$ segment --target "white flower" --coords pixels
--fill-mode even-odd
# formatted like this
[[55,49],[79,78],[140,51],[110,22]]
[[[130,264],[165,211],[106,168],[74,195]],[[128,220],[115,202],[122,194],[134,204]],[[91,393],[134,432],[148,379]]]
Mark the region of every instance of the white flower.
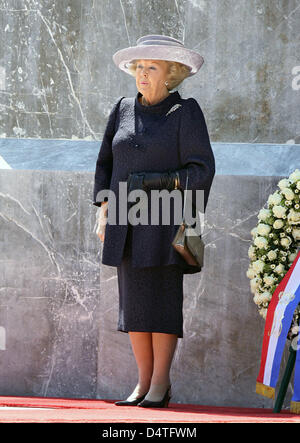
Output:
[[292,231],[292,235],[295,240],[296,241],[300,241],[300,228],[294,228]]
[[254,261],[252,264],[252,265],[254,272],[258,273],[262,272],[265,265],[264,262],[258,259],[259,260]]
[[252,267],[253,266],[250,266],[247,271],[246,274],[246,276],[250,279],[251,279],[255,278],[256,274],[256,273]]
[[269,225],[261,223],[259,223],[257,227],[257,233],[263,236],[267,236],[271,230],[271,227]]
[[291,241],[290,237],[285,237],[280,240],[280,244],[285,247],[289,247],[292,241]]
[[286,188],[282,189],[282,192],[284,196],[285,196],[287,200],[293,200],[295,196],[293,192],[290,188]]
[[298,169],[297,169],[292,173],[290,174],[289,179],[292,183],[297,182],[299,179],[300,181],[300,170]]
[[286,208],[285,208],[282,206],[278,205],[274,205],[272,209],[274,214],[277,218],[283,218],[283,216],[284,216],[286,212]]
[[272,286],[273,285],[275,281],[274,277],[267,275],[265,275],[263,279],[264,283],[268,286]]
[[256,292],[253,298],[255,304],[260,305],[262,302],[262,298],[261,296],[262,294],[258,292]]
[[257,235],[257,227],[254,227],[250,232],[253,238],[254,237]]
[[300,180],[298,181],[296,186],[299,191],[300,189]]
[[264,221],[269,217],[271,216],[271,211],[270,209],[266,209],[264,208],[260,210],[258,216],[256,217],[260,220]]
[[251,245],[248,250],[248,257],[251,259],[249,260],[254,260],[256,259],[255,248]]
[[275,193],[270,195],[267,202],[268,202],[268,205],[278,205],[281,201],[282,197],[277,190]]
[[281,190],[290,186],[290,181],[287,179],[283,179],[278,182],[278,186]]
[[267,308],[263,308],[259,310],[259,314],[265,319],[263,320],[266,320],[267,314]]
[[292,208],[291,208],[288,215],[287,219],[288,219],[289,224],[299,224],[300,222],[300,213],[296,211]]
[[299,326],[293,326],[293,329],[292,327],[291,331],[293,335],[298,335],[300,329]]
[[266,303],[271,301],[272,297],[271,293],[267,291],[265,291],[261,296],[262,303]]
[[255,277],[250,280],[250,289],[253,294],[255,294],[256,290],[258,289],[259,283],[257,278]]
[[283,273],[284,269],[284,266],[281,264],[280,264],[276,266],[274,270],[277,274],[279,274]]
[[280,229],[284,226],[284,222],[280,219],[276,219],[273,224],[273,227],[276,229]]
[[269,260],[271,261],[276,259],[277,255],[277,254],[274,250],[270,250],[267,254]]
[[268,242],[264,237],[258,236],[254,239],[254,244],[259,248],[266,248],[268,244]]

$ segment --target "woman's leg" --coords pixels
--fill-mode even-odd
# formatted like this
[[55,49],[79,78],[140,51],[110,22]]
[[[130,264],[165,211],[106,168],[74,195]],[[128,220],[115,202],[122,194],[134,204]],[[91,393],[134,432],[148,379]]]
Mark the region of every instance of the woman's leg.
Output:
[[153,360],[154,360],[153,370],[150,389],[145,399],[152,401],[161,401],[167,389],[170,384],[170,370],[178,339],[178,335],[174,334],[158,333],[152,333]]
[[128,331],[129,334],[132,348],[138,368],[138,383],[136,387],[130,396],[125,400],[132,401],[148,392],[150,387],[152,374],[153,370],[153,360],[152,337],[152,332],[138,332]]

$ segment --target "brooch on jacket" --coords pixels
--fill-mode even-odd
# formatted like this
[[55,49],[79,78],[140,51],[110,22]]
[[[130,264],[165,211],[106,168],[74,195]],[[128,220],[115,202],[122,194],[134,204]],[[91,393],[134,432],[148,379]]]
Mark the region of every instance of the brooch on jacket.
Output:
[[180,104],[177,104],[173,105],[171,109],[166,113],[166,116],[169,115],[169,114],[177,109],[183,105]]

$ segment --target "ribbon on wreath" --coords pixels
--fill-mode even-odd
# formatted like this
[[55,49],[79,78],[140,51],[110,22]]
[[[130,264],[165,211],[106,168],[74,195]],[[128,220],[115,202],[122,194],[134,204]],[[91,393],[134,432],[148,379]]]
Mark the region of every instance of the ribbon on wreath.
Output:
[[[256,383],[256,392],[269,398],[275,398],[275,389],[279,374],[282,356],[288,334],[292,321],[294,312],[300,301],[300,250],[295,259],[287,272],[275,290],[268,308],[264,333],[261,357],[261,364],[259,374]],[[297,363],[296,368],[299,372],[295,372],[295,380],[298,379],[300,384],[300,364],[299,359],[300,351],[297,354]],[[300,402],[300,387],[297,386],[297,397],[293,400],[296,408],[296,403]]]
[[294,393],[292,398],[290,407],[290,411],[297,414],[300,414],[300,335],[298,332],[298,335],[296,339],[297,343],[297,347],[296,348],[297,350],[295,367],[294,388]]

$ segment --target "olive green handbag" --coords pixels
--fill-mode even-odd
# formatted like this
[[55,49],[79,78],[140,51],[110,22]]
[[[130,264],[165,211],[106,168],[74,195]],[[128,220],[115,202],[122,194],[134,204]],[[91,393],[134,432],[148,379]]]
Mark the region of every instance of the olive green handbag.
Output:
[[[188,265],[197,267],[199,269],[203,267],[204,261],[204,250],[205,246],[201,238],[191,226],[186,223],[185,218],[185,211],[186,193],[185,191],[183,215],[183,219],[179,227],[172,243],[172,245],[178,253],[180,253]],[[188,175],[187,173],[186,190],[187,190]]]

